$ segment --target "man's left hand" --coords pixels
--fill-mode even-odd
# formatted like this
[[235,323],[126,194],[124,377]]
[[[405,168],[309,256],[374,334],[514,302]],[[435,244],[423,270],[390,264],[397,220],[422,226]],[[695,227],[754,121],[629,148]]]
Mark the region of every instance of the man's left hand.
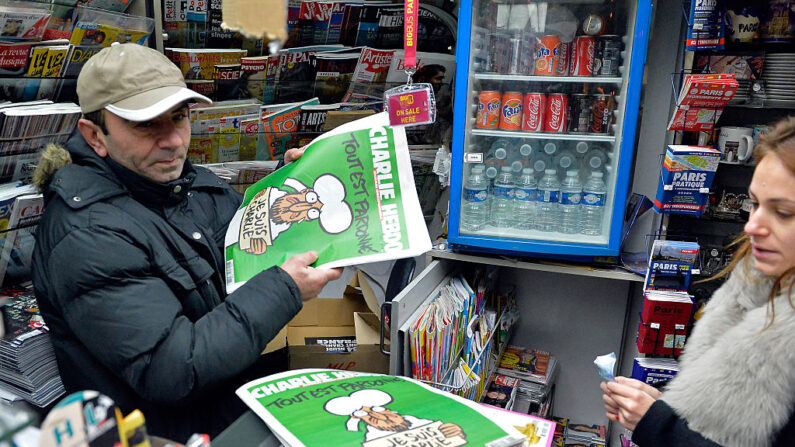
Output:
[[304,147],[298,148],[290,149],[285,152],[284,159],[284,163],[287,164],[297,160],[302,157],[306,149],[306,146],[302,146]]

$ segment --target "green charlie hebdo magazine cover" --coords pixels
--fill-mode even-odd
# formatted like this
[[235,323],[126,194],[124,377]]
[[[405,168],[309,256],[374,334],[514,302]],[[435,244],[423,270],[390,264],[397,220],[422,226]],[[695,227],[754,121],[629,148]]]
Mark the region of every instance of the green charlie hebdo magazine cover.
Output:
[[432,248],[416,193],[404,128],[390,128],[387,113],[381,113],[342,125],[312,141],[300,159],[287,165],[248,188],[241,206],[230,224],[226,235],[225,248],[227,291],[231,292],[261,271],[282,263],[295,254],[315,250],[320,254],[315,266],[330,268],[421,255]]
[[404,377],[326,369],[300,369],[276,374],[252,381],[238,388],[236,393],[268,426],[277,438],[286,446],[327,446],[331,444],[338,446],[377,447],[434,447],[477,446],[502,447],[522,445],[526,437],[510,424],[489,416],[485,407],[464,398],[438,390],[412,379]]

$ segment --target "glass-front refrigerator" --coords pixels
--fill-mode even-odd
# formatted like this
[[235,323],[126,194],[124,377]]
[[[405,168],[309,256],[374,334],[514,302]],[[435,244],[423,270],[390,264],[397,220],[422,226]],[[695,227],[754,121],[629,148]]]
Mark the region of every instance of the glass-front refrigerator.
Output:
[[[591,0],[546,2],[501,0],[462,0],[459,13],[453,154],[448,237],[451,247],[484,251],[576,257],[615,256],[619,251],[624,207],[628,193],[652,6],[651,0]],[[658,175],[653,168],[648,175]]]

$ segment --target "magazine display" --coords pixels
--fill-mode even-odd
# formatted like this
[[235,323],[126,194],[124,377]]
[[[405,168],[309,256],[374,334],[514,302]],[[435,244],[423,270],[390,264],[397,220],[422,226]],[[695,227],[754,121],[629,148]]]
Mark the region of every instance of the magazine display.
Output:
[[[375,374],[325,369],[302,369],[269,376],[244,384],[235,393],[266,423],[277,438],[286,446],[327,446],[330,438],[336,446],[378,447],[434,445],[456,446],[471,445],[502,447],[523,445],[527,437],[516,429],[512,423],[496,417],[485,407],[463,398],[440,391],[408,378]],[[374,411],[389,418],[368,418],[368,414]]]
[[150,18],[111,12],[88,7],[80,6],[78,10],[77,19],[69,42],[74,45],[96,45],[109,48],[113,42],[126,43],[134,43],[145,45],[149,36],[154,29],[154,20]]
[[225,242],[227,289],[230,293],[259,272],[275,265],[280,265],[293,255],[313,250],[319,253],[316,267],[337,267],[416,256],[429,250],[431,245],[415,189],[404,129],[389,127],[387,114],[382,113],[342,125],[316,139],[308,145],[303,157],[255,184],[247,190],[242,205],[230,223]]

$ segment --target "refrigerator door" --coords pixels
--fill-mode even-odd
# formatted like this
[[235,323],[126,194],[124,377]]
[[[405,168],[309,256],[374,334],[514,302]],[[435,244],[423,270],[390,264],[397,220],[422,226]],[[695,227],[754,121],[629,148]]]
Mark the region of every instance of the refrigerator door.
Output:
[[606,0],[585,0],[564,2],[496,3],[490,0],[462,0],[459,21],[449,240],[452,245],[479,250],[575,256],[615,256],[619,252],[624,206],[628,192],[652,1]]

